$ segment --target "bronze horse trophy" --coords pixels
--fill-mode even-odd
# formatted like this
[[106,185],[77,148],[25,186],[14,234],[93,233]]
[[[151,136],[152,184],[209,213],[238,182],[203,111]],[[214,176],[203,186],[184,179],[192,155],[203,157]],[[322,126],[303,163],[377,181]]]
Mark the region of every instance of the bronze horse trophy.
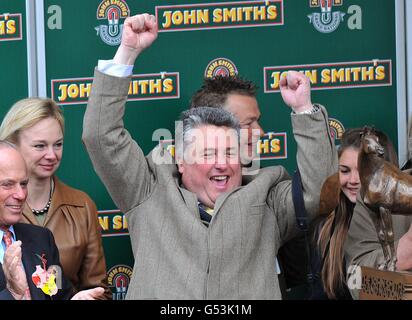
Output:
[[394,236],[392,224],[391,214],[395,214],[407,215],[412,214],[412,176],[400,170],[398,167],[384,159],[384,148],[380,145],[379,140],[372,128],[364,128],[361,140],[362,141],[358,161],[358,167],[361,183],[361,197],[367,207],[377,214],[375,224],[379,240],[382,246],[385,260],[383,264],[379,266],[380,270],[396,271],[396,249],[394,245]]

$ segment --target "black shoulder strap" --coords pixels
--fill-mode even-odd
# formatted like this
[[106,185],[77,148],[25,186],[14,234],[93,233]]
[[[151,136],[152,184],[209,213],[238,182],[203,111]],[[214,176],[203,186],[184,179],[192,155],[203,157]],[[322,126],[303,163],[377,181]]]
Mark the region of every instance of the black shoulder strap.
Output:
[[299,229],[305,232],[308,231],[308,219],[307,214],[304,203],[303,194],[302,190],[303,190],[299,169],[297,169],[293,175],[292,184],[292,194],[295,211],[296,217],[297,222]]
[[[312,270],[311,249],[309,237],[308,232],[308,216],[307,212],[305,208],[303,196],[303,189],[302,185],[301,176],[298,167],[294,174],[292,181],[292,196],[294,205],[297,224],[300,230],[303,231],[305,240],[307,259],[307,279],[309,286],[309,290],[313,291],[314,279]],[[311,294],[309,291],[309,298]]]

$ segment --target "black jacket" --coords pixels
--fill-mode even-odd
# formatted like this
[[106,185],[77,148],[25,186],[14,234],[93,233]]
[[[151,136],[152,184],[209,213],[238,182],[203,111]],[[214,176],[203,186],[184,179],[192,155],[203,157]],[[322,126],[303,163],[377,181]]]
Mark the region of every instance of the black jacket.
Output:
[[[52,265],[60,266],[59,253],[52,234],[48,229],[32,225],[19,223],[13,226],[16,237],[16,239],[22,241],[22,260],[28,283],[32,300],[68,300],[73,296],[74,292],[71,283],[62,275],[61,289],[58,290],[57,294],[51,297],[47,295],[39,288],[37,288],[32,280],[32,275],[35,271],[37,265],[43,266],[41,260],[38,256],[44,255],[47,262],[46,268]],[[2,266],[0,263],[0,300],[13,300],[12,296],[6,287],[6,281]]]

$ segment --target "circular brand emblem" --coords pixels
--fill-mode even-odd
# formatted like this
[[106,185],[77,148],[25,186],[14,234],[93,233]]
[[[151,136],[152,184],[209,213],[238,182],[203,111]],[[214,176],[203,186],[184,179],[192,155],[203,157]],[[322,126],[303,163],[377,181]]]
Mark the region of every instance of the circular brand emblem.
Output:
[[95,28],[98,36],[100,36],[101,40],[105,43],[112,46],[116,46],[120,44],[123,26],[121,22],[125,19],[130,15],[130,11],[127,3],[123,0],[104,0],[99,4],[96,15],[98,20],[104,21],[108,24],[103,24],[96,27]]
[[345,129],[342,123],[338,120],[333,118],[329,118],[329,123],[330,133],[332,137],[335,141],[341,139],[343,134],[345,131]]
[[205,75],[204,73],[205,78],[212,78],[216,76],[235,76],[239,73],[238,72],[236,65],[230,60],[226,58],[217,58],[210,61],[205,70]]
[[111,287],[113,296],[113,300],[124,300],[126,295],[127,291],[133,271],[129,266],[120,264],[122,265],[116,265],[111,268],[107,273],[108,283],[109,287]]

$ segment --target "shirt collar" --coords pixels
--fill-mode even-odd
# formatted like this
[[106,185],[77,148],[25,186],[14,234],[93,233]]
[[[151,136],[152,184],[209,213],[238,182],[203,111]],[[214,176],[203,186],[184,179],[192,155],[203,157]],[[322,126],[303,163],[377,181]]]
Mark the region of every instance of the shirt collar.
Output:
[[[16,241],[16,237],[15,233],[14,228],[15,227],[11,226],[10,225],[9,230],[12,234],[13,242]],[[1,241],[3,237],[4,231],[0,229],[0,244],[1,242]]]

